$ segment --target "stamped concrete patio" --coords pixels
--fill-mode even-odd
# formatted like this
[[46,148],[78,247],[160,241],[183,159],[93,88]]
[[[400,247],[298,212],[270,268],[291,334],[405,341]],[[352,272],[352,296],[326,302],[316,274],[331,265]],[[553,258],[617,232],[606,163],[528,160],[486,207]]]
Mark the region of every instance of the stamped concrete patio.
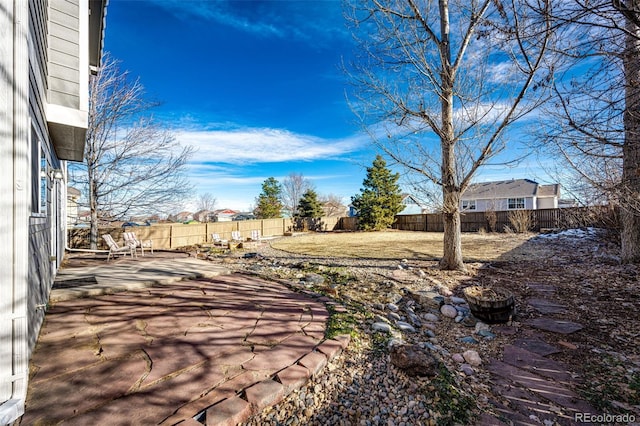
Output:
[[59,273],[41,333],[31,360],[30,378],[26,409],[21,424],[107,424],[111,425],[174,424],[235,424],[279,401],[319,371],[348,344],[348,337],[325,340],[324,335],[328,313],[322,300],[293,290],[282,284],[226,271],[207,262],[171,253],[160,253],[150,256],[108,262],[75,256]]

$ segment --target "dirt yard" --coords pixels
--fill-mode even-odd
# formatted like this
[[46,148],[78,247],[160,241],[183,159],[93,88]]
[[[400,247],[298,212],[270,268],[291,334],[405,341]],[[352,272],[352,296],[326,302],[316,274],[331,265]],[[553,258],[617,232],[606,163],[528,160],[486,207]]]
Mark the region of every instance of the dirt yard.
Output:
[[[281,239],[273,243],[272,247],[283,251],[320,257],[333,257],[393,259],[434,260],[442,257],[442,233],[395,231],[389,231],[380,232],[366,232],[355,233],[351,232],[337,233],[309,234],[292,238]],[[508,256],[518,247],[526,242],[531,236],[522,234],[492,234],[464,233],[462,239],[463,253],[465,262],[481,262],[492,261],[504,256]]]

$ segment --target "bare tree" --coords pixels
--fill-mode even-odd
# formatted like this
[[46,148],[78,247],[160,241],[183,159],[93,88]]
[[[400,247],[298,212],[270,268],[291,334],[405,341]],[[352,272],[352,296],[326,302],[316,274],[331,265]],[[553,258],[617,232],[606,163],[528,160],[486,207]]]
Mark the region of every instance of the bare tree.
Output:
[[[565,166],[572,171],[572,181],[578,191],[589,193],[591,199],[605,200],[620,207],[621,217],[621,256],[624,262],[640,262],[640,156],[640,0],[600,0],[587,2],[582,1],[560,2],[553,15],[554,24],[558,27],[559,50],[565,55],[562,73],[557,73],[554,83],[554,101],[545,108],[545,116],[549,118],[548,125],[539,133],[547,155],[560,155]],[[588,185],[592,190],[584,191]]]
[[97,248],[99,224],[124,218],[132,214],[151,213],[164,213],[172,210],[189,195],[190,187],[184,173],[187,160],[192,152],[191,148],[180,147],[170,132],[163,128],[147,114],[153,105],[143,100],[143,88],[138,80],[131,81],[127,73],[121,71],[117,61],[107,55],[102,66],[90,82],[89,121],[84,158],[85,163],[72,166],[71,181],[75,186],[82,187],[87,195],[87,203],[91,217],[90,244],[93,249]]
[[303,194],[308,190],[313,188],[313,184],[300,173],[291,173],[282,181],[282,187],[281,200],[284,208],[294,215],[297,211],[299,202]]
[[356,90],[352,105],[374,141],[387,155],[411,172],[429,179],[442,188],[442,211],[444,215],[444,255],[440,263],[442,269],[465,269],[462,258],[460,223],[460,198],[478,169],[504,149],[508,128],[537,107],[545,97],[545,83],[548,76],[541,73],[553,31],[545,17],[551,2],[542,0],[520,1],[475,0],[469,1],[366,0],[353,2],[348,18],[362,54],[349,68]]
[[346,206],[342,203],[342,198],[335,194],[331,194],[321,195],[319,198],[324,210],[324,215],[327,217],[336,217],[345,216],[348,210]]
[[197,201],[197,210],[206,211],[212,211],[216,208],[217,200],[211,193],[207,193],[199,194]]

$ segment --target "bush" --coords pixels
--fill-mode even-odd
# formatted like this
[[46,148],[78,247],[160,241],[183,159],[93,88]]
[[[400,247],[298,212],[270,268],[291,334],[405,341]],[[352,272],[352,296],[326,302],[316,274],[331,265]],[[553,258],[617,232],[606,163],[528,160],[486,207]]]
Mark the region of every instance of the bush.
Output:
[[497,228],[497,215],[495,211],[496,210],[487,210],[485,213],[485,219],[487,223],[487,227],[489,232],[496,232]]
[[534,224],[534,220],[531,211],[525,210],[515,210],[508,213],[508,219],[511,225],[513,232],[520,233],[525,233],[533,229]]

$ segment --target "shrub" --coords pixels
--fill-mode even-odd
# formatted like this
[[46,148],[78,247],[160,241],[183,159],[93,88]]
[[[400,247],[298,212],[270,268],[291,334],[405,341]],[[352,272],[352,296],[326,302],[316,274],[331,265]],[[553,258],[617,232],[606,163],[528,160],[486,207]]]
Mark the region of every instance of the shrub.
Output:
[[496,232],[497,228],[497,215],[495,211],[496,210],[487,210],[485,213],[485,219],[487,223],[488,231],[491,232]]
[[534,225],[534,221],[533,216],[531,212],[527,210],[515,210],[508,213],[508,219],[511,225],[514,232],[519,233],[525,233],[531,230]]

